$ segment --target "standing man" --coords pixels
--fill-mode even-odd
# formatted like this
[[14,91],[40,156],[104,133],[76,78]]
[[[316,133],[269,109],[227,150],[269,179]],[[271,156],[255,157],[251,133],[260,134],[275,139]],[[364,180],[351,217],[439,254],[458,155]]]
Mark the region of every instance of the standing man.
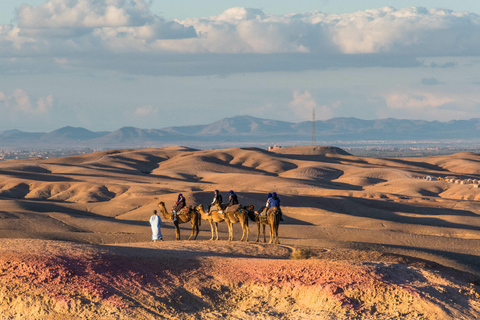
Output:
[[150,218],[150,223],[152,231],[152,239],[155,243],[157,239],[158,240],[163,241],[163,239],[161,231],[161,220],[160,216],[157,215],[157,211],[155,210],[154,209],[153,214]]

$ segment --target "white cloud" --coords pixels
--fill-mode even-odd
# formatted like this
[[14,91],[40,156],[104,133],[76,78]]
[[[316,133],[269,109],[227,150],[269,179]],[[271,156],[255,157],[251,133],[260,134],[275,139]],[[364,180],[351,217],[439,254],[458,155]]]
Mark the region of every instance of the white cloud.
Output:
[[0,92],[0,101],[2,101],[7,110],[11,112],[23,114],[33,115],[48,114],[51,110],[54,104],[54,99],[53,95],[49,95],[45,97],[39,97],[36,103],[31,101],[32,99],[26,91],[22,89],[16,89],[9,96],[3,92]]
[[342,106],[342,102],[340,101],[336,101],[331,103],[322,105],[316,109],[316,119],[325,120],[331,119],[332,118],[336,116],[336,111],[340,109]]
[[237,7],[229,9],[217,16],[168,21],[152,12],[147,0],[49,0],[38,6],[22,5],[17,12],[17,25],[0,25],[0,57],[28,57],[40,59],[50,58],[54,63],[66,66],[101,68],[137,73],[182,75],[187,74],[226,74],[234,72],[245,72],[286,70],[291,71],[336,67],[375,66],[416,66],[421,64],[415,57],[434,56],[480,56],[480,16],[471,13],[419,8],[407,8],[398,10],[389,7],[346,14],[331,14],[316,12],[280,15],[271,15],[259,9]]
[[388,107],[395,109],[412,109],[429,108],[433,109],[454,101],[454,99],[450,97],[443,95],[434,94],[424,92],[426,93],[394,93],[390,94],[385,97]]
[[452,119],[468,119],[476,117],[480,117],[480,97],[474,92],[463,91],[459,92],[431,91],[410,90],[389,93],[384,96],[388,108],[381,110],[378,115],[381,117],[392,117],[399,118],[420,119],[444,121]]
[[293,95],[293,100],[289,104],[289,106],[293,112],[296,117],[303,120],[307,119],[312,115],[313,110],[317,108],[317,104],[308,90],[306,90],[302,93],[298,90],[294,90]]
[[18,25],[22,28],[71,28],[84,27],[88,28],[107,27],[118,27],[130,25],[142,25],[153,18],[145,2],[141,0],[130,1],[122,0],[109,0],[105,1],[87,0],[50,0],[44,4],[37,6],[32,6],[23,4],[18,11]]
[[[326,14],[321,12],[281,15],[269,15],[260,10],[240,7],[228,9],[220,15],[207,18],[167,21],[151,12],[148,3],[142,0],[50,0],[39,6],[22,5],[18,11],[18,26],[0,26],[0,42],[11,41],[17,50],[24,44],[34,42],[34,49],[53,54],[65,46],[75,51],[98,49],[98,43],[108,52],[163,53],[167,52],[190,53],[224,53],[228,54],[249,53],[311,53],[364,54],[381,53],[431,55],[460,55],[480,53],[480,18],[477,14],[411,7],[399,10],[389,7],[346,14]],[[79,45],[89,43],[91,47]]]
[[144,106],[136,108],[135,112],[135,116],[140,117],[146,117],[154,115],[158,113],[158,108],[156,108],[151,105],[146,105],[148,106]]

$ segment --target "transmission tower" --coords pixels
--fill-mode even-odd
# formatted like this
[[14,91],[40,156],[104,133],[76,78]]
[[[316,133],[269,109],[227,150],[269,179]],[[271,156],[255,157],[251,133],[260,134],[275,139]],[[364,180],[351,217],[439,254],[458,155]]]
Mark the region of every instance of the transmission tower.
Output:
[[312,119],[312,146],[316,147],[317,145],[316,140],[315,123],[315,108],[313,108]]

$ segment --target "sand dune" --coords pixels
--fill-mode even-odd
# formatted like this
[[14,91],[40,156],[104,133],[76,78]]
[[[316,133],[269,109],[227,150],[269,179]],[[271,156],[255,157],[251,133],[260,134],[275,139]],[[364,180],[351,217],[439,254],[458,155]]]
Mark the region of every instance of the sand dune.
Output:
[[[23,315],[28,317],[71,316],[125,319],[136,318],[265,318],[441,319],[471,319],[480,317],[480,189],[470,182],[480,179],[480,155],[468,153],[422,158],[374,158],[353,156],[338,148],[288,147],[270,152],[254,148],[237,148],[217,150],[198,150],[182,147],[170,147],[158,149],[115,150],[58,159],[36,159],[0,162],[0,198],[1,276],[0,312],[14,318]],[[267,192],[276,191],[281,197],[285,221],[280,226],[280,245],[256,244],[257,226],[250,220],[249,243],[210,241],[210,225],[203,220],[197,241],[175,241],[173,222],[163,221],[164,243],[151,243],[148,219],[161,200],[170,210],[180,192],[185,194],[188,205],[209,204],[215,189],[220,190],[226,200],[229,190],[235,190],[241,203],[258,208],[265,204]],[[426,177],[472,179],[466,184],[420,179]],[[293,260],[287,258],[296,251],[313,254],[311,259]],[[191,225],[181,224],[181,236],[184,240],[190,235]],[[219,223],[220,239],[227,240],[227,225]],[[237,223],[233,228],[236,241],[242,234]]]

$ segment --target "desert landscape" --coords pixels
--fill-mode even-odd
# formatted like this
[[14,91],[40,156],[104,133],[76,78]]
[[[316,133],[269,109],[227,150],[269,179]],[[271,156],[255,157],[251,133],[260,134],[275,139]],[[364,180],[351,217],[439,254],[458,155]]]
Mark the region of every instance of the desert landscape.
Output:
[[[477,183],[480,178],[480,155],[471,153],[415,158],[357,157],[335,147],[289,147],[268,151],[256,148],[235,148],[215,150],[200,150],[184,147],[113,150],[62,158],[0,161],[0,319],[397,319],[480,319],[480,190]],[[215,188],[227,199],[229,189],[236,192],[242,205],[263,206],[269,192],[277,192],[282,201],[283,219],[279,228],[279,244],[263,243],[263,235],[257,243],[257,225],[250,220],[248,241],[239,241],[242,235],[240,224],[234,224],[234,241],[229,241],[226,222],[219,223],[219,241],[211,240],[210,223],[202,219],[198,239],[188,241],[192,228],[188,222],[180,225],[181,240],[176,242],[174,224],[162,217],[163,241],[152,242],[148,220],[161,201],[170,211],[180,192],[186,197],[187,205],[210,204]]]

